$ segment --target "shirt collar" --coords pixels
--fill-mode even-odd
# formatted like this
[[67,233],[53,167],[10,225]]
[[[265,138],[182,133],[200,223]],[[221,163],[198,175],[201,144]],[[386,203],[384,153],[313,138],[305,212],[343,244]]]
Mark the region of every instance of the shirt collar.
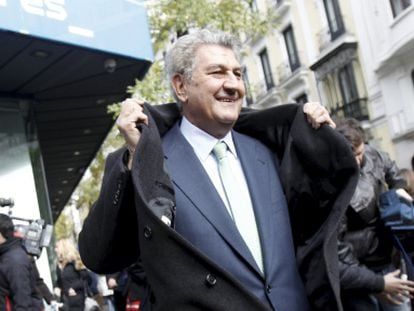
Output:
[[183,135],[193,148],[198,157],[203,161],[207,159],[211,153],[215,145],[220,141],[224,141],[227,145],[231,153],[237,158],[237,154],[236,150],[232,136],[232,131],[228,132],[225,137],[220,140],[212,136],[206,132],[197,127],[190,122],[183,116],[180,126],[180,129]]

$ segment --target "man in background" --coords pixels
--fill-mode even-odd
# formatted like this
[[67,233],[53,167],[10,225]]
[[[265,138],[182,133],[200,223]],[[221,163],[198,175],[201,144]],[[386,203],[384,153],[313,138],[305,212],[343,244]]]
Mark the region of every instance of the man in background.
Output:
[[36,298],[36,285],[34,281],[31,261],[23,247],[19,238],[14,237],[14,226],[10,217],[4,214],[0,214],[0,310],[27,311],[38,311],[43,309],[43,303],[41,299]]

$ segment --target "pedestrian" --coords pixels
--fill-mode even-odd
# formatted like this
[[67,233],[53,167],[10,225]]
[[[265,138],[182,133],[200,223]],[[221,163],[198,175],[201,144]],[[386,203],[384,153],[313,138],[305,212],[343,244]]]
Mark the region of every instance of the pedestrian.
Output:
[[339,258],[341,278],[342,299],[345,310],[354,311],[366,311],[411,310],[403,304],[403,297],[414,293],[414,282],[400,279],[399,261],[393,263],[393,255],[396,251],[393,246],[392,233],[384,226],[379,216],[379,195],[388,189],[397,189],[398,194],[412,201],[409,194],[405,191],[406,183],[394,161],[391,160],[388,154],[365,143],[362,129],[358,121],[352,118],[337,121],[337,131],[347,139],[353,151],[356,161],[360,168],[360,174],[358,184],[340,228],[339,241]]
[[11,218],[8,215],[0,214],[0,310],[4,310],[9,311],[13,310],[20,311],[39,311],[43,309],[43,304],[42,300],[37,298],[36,285],[34,281],[31,261],[23,247],[20,239],[14,236],[14,225]]
[[305,311],[311,308],[325,310],[340,310],[337,265],[336,233],[338,220],[353,192],[357,171],[352,155],[341,137],[324,123],[334,125],[326,110],[317,103],[284,105],[261,111],[247,111],[240,114],[245,93],[240,55],[240,43],[231,34],[203,29],[180,37],[166,56],[166,67],[173,92],[178,104],[151,106],[135,99],[128,99],[123,102],[117,124],[127,146],[108,156],[100,196],[88,215],[80,235],[79,245],[82,258],[90,269],[103,273],[118,271],[140,259],[151,289],[150,303],[153,310],[280,310]]
[[84,311],[86,297],[88,284],[91,284],[90,276],[79,255],[74,243],[69,239],[62,239],[56,242],[55,249],[57,256],[57,286],[55,290],[56,295],[60,297],[64,305],[64,310],[77,311]]

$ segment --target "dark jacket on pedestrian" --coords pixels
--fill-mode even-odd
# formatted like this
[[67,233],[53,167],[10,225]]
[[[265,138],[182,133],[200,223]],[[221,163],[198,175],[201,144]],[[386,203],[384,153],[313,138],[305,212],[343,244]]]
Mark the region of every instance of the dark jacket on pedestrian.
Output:
[[[57,285],[61,290],[62,299],[65,306],[65,310],[76,311],[84,311],[84,304],[86,289],[88,282],[89,277],[88,273],[86,269],[78,270],[75,267],[74,263],[67,263],[62,269],[58,267],[57,270]],[[73,296],[69,295],[69,289],[72,288],[77,294]]]
[[339,242],[339,251],[341,284],[342,290],[355,290],[368,293],[378,293],[384,291],[384,281],[382,271],[392,263],[393,244],[391,232],[383,224],[379,216],[379,200],[380,194],[388,189],[404,188],[406,183],[394,161],[384,152],[378,150],[369,145],[365,145],[364,159],[360,172],[360,176],[355,193],[352,198],[348,209],[340,227]]
[[[179,116],[178,110],[175,105],[146,107],[150,126],[142,126],[142,133],[137,149],[142,151],[135,157],[132,173],[125,170],[123,159],[127,149],[121,149],[108,157],[105,172],[107,178],[114,171],[122,172],[104,180],[98,205],[92,209],[80,235],[80,253],[85,265],[99,273],[107,273],[118,271],[134,262],[140,257],[154,296],[153,310],[268,310],[268,308],[230,274],[212,261],[161,220],[161,216],[174,217],[174,190],[168,175],[163,166],[163,154],[160,137],[173,125]],[[308,298],[314,310],[342,310],[339,294],[339,275],[337,253],[337,232],[339,224],[355,188],[358,169],[349,145],[338,133],[325,126],[315,131],[306,120],[301,105],[283,105],[262,111],[247,111],[241,114],[235,130],[259,139],[277,155],[280,163],[279,173],[289,210],[298,266]],[[99,203],[111,201],[111,205]]]
[[[43,306],[42,300],[36,298],[36,292],[31,263],[26,252],[23,248],[20,239],[12,237],[6,240],[6,242],[0,245],[0,310],[27,311],[38,311],[42,310]],[[11,309],[7,309],[7,305],[11,307]]]

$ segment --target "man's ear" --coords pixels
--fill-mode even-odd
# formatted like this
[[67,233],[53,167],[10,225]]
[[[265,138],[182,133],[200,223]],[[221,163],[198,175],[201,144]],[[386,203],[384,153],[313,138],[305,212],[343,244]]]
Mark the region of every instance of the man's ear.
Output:
[[184,76],[180,74],[177,74],[173,76],[172,81],[172,85],[176,95],[182,103],[185,103],[187,100],[187,95]]

